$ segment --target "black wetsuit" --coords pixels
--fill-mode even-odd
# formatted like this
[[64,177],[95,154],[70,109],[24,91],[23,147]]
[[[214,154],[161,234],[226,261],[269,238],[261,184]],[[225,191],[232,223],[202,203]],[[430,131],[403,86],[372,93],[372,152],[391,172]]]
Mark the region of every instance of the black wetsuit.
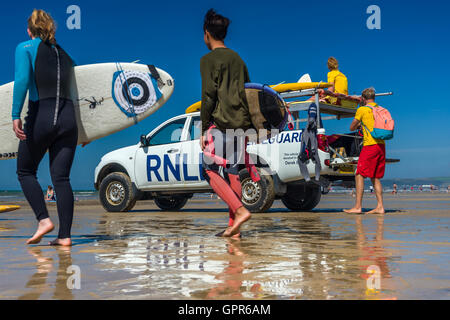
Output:
[[70,98],[70,88],[73,77],[73,62],[69,55],[58,45],[52,45],[37,38],[20,44],[16,51],[16,78],[13,103],[13,119],[17,119],[20,115],[27,90],[30,94],[28,112],[25,120],[24,129],[26,140],[20,141],[18,153],[17,172],[20,183],[26,198],[30,204],[39,221],[49,217],[42,189],[37,180],[36,173],[40,162],[48,149],[49,152],[51,178],[57,198],[57,206],[60,225],[58,238],[69,238],[71,234],[71,229],[73,217],[74,199],[70,181],[70,173],[78,138],[78,132],[73,101]]

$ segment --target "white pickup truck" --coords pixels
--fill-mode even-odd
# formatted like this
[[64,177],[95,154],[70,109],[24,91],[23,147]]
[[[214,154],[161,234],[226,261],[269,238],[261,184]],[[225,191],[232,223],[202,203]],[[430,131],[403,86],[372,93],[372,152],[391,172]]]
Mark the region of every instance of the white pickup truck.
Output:
[[[142,136],[138,144],[116,150],[104,155],[95,170],[95,187],[99,192],[100,201],[107,211],[130,211],[137,201],[153,199],[161,210],[175,211],[181,209],[195,193],[209,193],[213,191],[203,177],[202,170],[202,152],[199,144],[200,126],[200,112],[194,112],[177,116],[161,124],[147,135]],[[300,151],[302,130],[282,131],[274,137],[258,144],[247,145],[247,151],[257,162],[257,168],[262,178],[259,182],[253,182],[244,166],[240,173],[242,188],[242,201],[251,212],[263,212],[269,209],[277,198],[281,200],[287,208],[296,211],[312,210],[320,201],[322,192],[328,191],[312,181],[306,182],[300,172],[297,158]],[[358,158],[332,157],[329,147],[326,143],[319,143],[319,154],[321,165],[321,181],[327,183],[341,180],[350,187],[354,179],[355,164]],[[311,160],[308,166],[309,174],[314,177],[315,167]],[[325,140],[325,129],[321,128],[318,132],[319,141]]]

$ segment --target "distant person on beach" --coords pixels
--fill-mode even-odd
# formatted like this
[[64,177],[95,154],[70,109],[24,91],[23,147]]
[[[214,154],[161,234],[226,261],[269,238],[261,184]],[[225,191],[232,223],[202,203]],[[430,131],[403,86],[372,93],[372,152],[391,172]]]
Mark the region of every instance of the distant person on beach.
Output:
[[49,185],[47,189],[47,191],[45,199],[47,201],[55,201],[56,199],[55,193],[53,187]]
[[397,193],[397,186],[394,182],[393,187],[393,189],[392,194],[396,195]]
[[[200,67],[202,82],[202,98],[201,109],[202,135],[200,141],[201,147],[204,152],[203,162],[204,176],[218,196],[229,205],[229,224],[226,230],[218,234],[219,236],[239,238],[241,225],[251,218],[251,214],[243,205],[241,201],[242,194],[239,176],[239,166],[245,152],[245,144],[235,135],[226,134],[227,129],[241,129],[245,130],[251,127],[251,120],[249,116],[244,84],[250,80],[246,65],[237,53],[225,46],[224,41],[230,21],[210,8],[206,15],[204,21],[204,41],[210,52],[201,58]],[[219,173],[220,165],[224,170],[224,178]],[[222,151],[222,154],[218,154],[218,150]],[[218,161],[219,156],[222,162]]]
[[[58,195],[57,206],[59,221],[59,229],[58,238],[48,244],[71,246],[71,229],[73,217],[74,199],[69,177],[77,143],[78,135],[74,106],[70,96],[71,80],[73,72],[74,62],[70,57],[57,43],[55,37],[56,24],[50,15],[42,10],[34,10],[28,20],[28,34],[32,40],[20,43],[17,47],[15,58],[15,77],[12,112],[13,128],[16,136],[20,139],[17,162],[17,174],[23,191],[39,223],[35,234],[28,240],[26,244],[36,244],[40,242],[43,236],[53,230],[54,226],[48,214],[42,190],[37,180],[36,173],[40,162],[47,151],[49,151],[50,165],[50,171],[55,191]],[[21,112],[28,92],[29,94],[28,111],[24,127],[22,128]]]
[[374,118],[372,110],[369,106],[375,107],[379,106],[375,102],[375,91],[372,87],[362,91],[362,107],[358,108],[354,119],[350,126],[350,130],[354,131],[362,126],[363,130],[363,147],[359,157],[355,179],[356,183],[356,201],[355,205],[352,209],[344,210],[346,213],[362,214],[362,202],[364,190],[364,178],[370,178],[376,194],[377,202],[377,207],[369,212],[371,214],[385,214],[383,202],[383,188],[380,179],[383,178],[385,171],[385,144],[384,140],[377,140],[372,137],[369,130],[372,130],[374,125]]

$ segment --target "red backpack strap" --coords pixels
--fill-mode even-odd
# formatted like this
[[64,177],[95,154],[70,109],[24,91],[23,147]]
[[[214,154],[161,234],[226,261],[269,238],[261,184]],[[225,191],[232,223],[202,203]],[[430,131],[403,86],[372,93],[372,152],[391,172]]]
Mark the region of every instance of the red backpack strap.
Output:
[[[363,107],[367,107],[369,108],[373,111],[374,111],[374,107],[378,107],[379,105],[375,103],[375,106],[372,106],[368,104]],[[369,132],[371,132],[363,122],[361,120],[361,124],[366,128],[367,132],[371,133]]]

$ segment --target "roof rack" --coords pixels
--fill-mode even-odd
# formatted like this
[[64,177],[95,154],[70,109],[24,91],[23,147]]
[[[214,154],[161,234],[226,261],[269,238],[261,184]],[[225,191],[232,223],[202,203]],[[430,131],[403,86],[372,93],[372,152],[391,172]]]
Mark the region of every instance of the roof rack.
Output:
[[[317,111],[319,119],[326,120],[346,118],[354,117],[358,106],[360,102],[360,98],[356,97],[347,96],[340,94],[336,94],[326,89],[324,93],[349,101],[343,105],[338,105],[319,102],[319,88],[315,88],[313,89],[299,90],[280,93],[280,96],[284,99],[289,99],[312,96],[315,97],[314,101],[292,101],[288,103],[290,112],[307,111],[313,102],[317,107]],[[393,95],[393,92],[388,92],[384,93],[379,93],[374,96],[386,96]],[[322,117],[321,113],[329,114],[334,116],[328,117]],[[318,121],[318,128],[321,128],[321,121]],[[304,118],[299,121],[303,123]]]

